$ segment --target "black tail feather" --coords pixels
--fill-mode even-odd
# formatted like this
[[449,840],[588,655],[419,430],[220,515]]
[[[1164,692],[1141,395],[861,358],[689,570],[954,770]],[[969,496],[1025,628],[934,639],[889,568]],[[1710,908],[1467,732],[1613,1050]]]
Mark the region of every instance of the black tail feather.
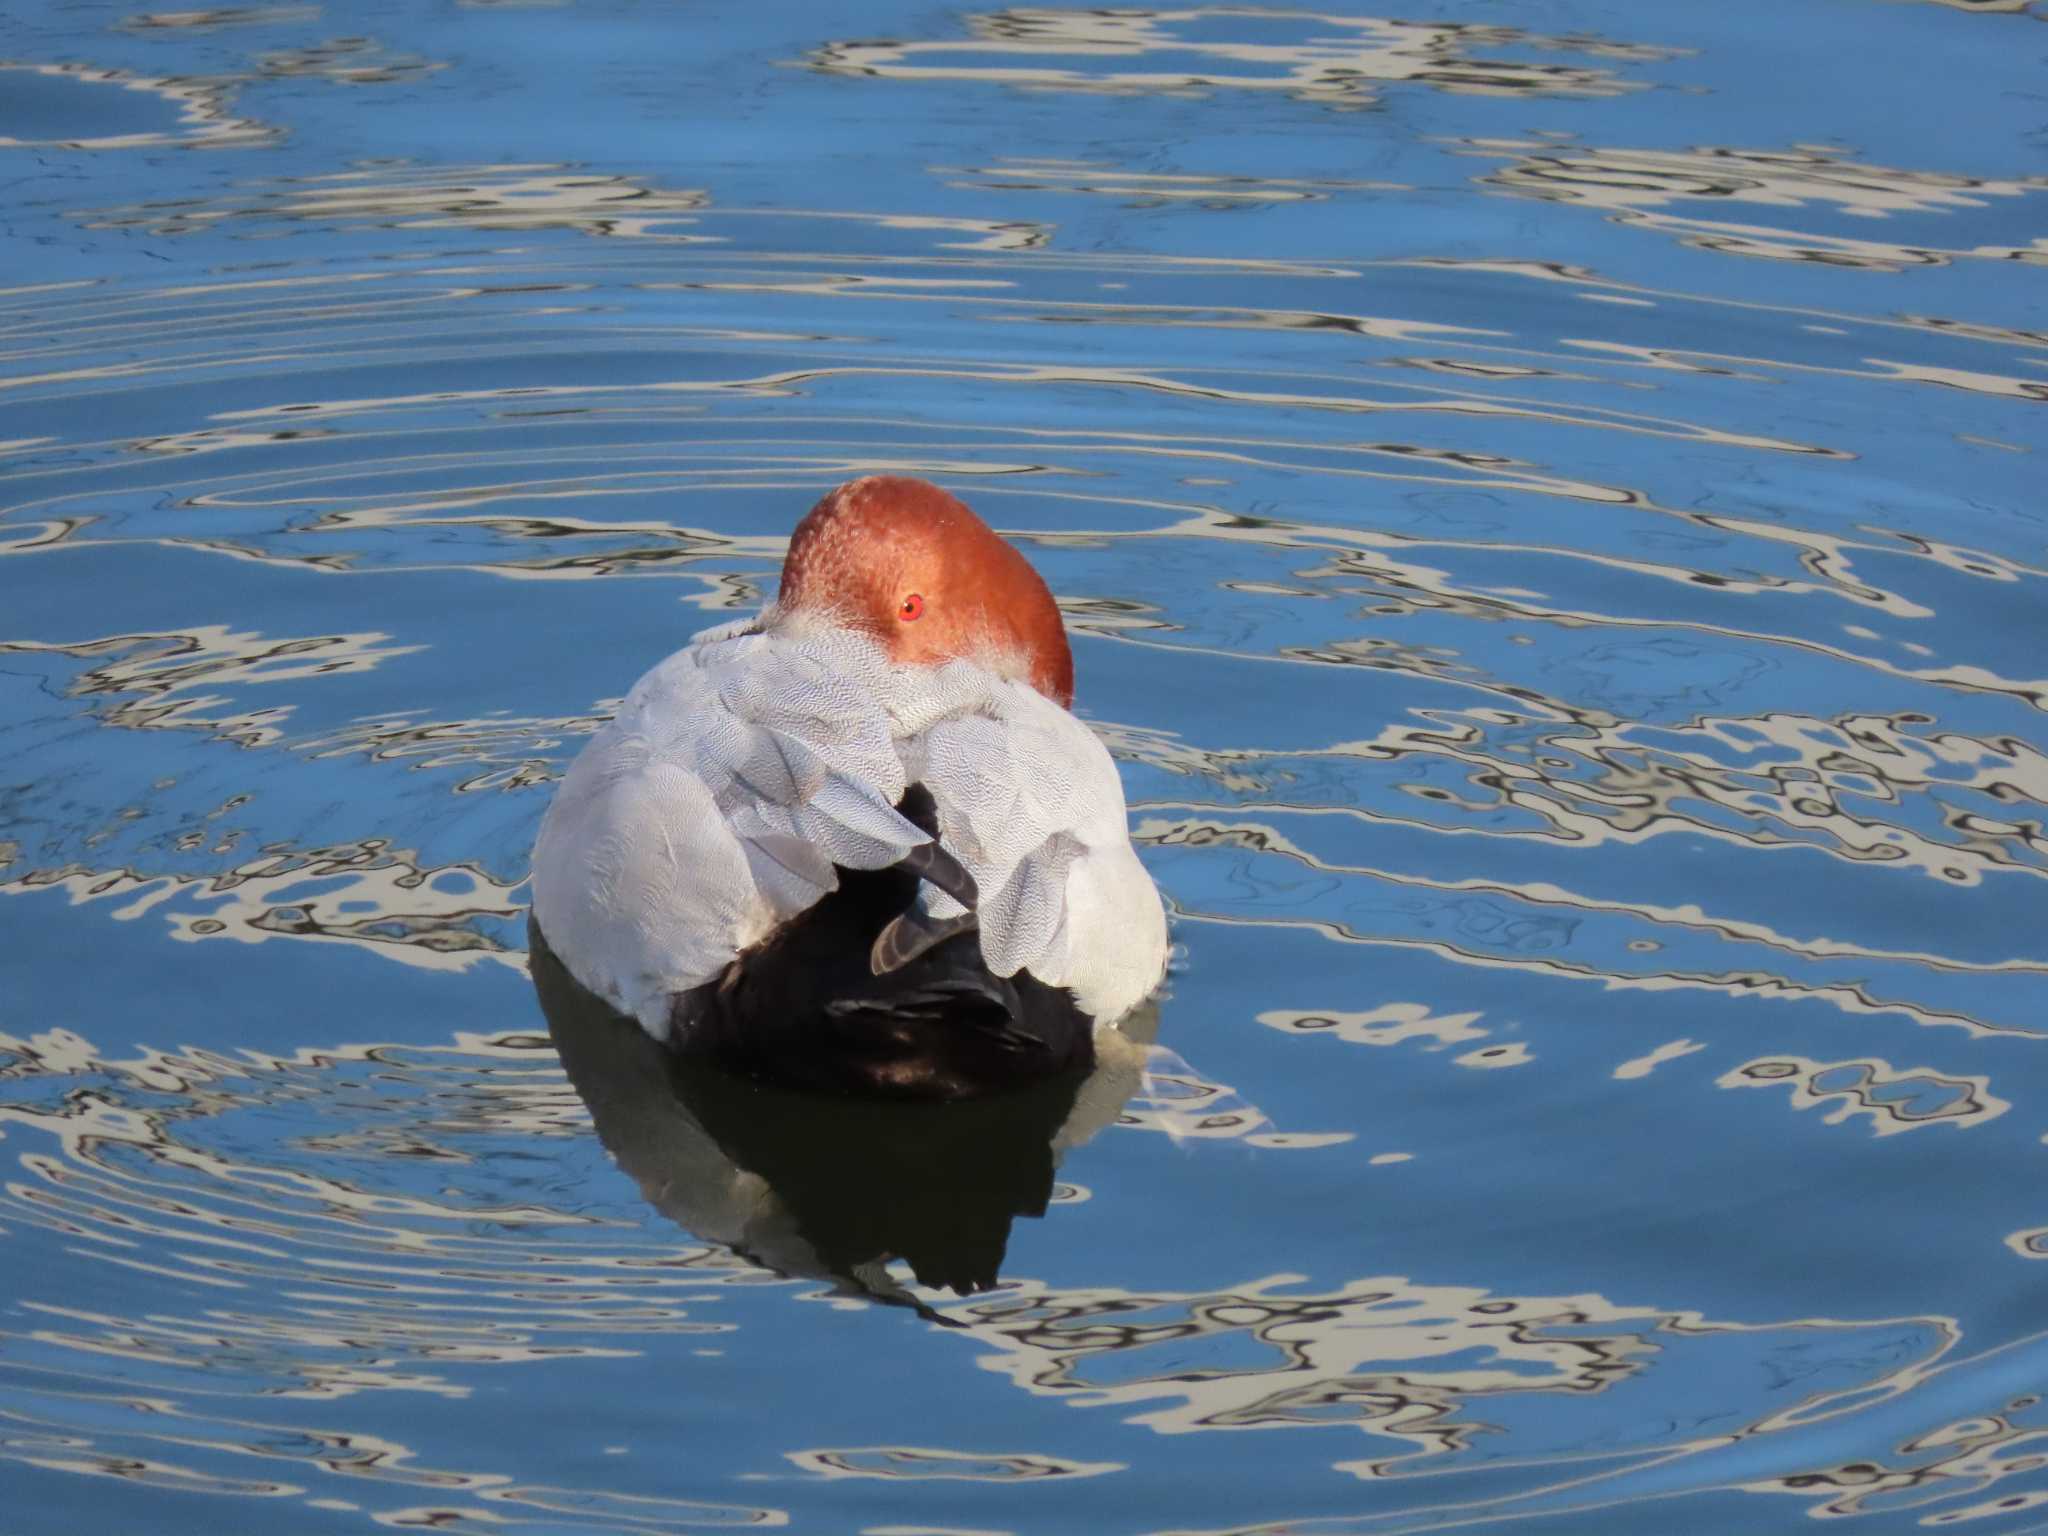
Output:
[[[892,868],[878,871],[839,870],[840,887],[736,961],[720,979],[675,998],[670,1039],[680,1052],[706,1055],[756,1077],[836,1091],[927,1098],[964,1098],[1093,1065],[1093,1024],[1064,989],[1045,986],[1027,973],[994,977],[983,960],[971,905],[978,897],[971,876],[935,839]],[[931,919],[916,903],[921,881],[929,881],[971,909],[953,918]],[[935,822],[930,795],[914,784],[898,809],[930,833]]]

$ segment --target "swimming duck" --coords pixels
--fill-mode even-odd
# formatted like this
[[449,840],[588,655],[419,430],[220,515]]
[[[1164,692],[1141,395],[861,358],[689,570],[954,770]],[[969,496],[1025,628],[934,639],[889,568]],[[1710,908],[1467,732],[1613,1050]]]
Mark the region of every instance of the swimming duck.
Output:
[[1093,1027],[1118,1022],[1159,985],[1168,953],[1162,901],[1129,842],[1123,791],[1109,752],[1072,713],[1073,661],[1051,591],[1025,558],[951,494],[922,480],[875,475],[838,487],[793,531],[777,601],[757,616],[702,632],[643,676],[569,769],[544,819],[533,857],[533,920],[575,980],[677,1049],[721,1052],[751,1070],[947,1097],[967,1096],[1009,1070],[1031,1076],[1087,1064]]

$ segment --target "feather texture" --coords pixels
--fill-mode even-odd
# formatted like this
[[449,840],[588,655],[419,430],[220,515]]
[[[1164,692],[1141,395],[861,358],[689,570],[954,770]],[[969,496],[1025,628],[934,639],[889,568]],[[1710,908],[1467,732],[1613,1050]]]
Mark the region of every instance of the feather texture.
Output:
[[671,996],[715,979],[734,958],[838,886],[835,866],[865,871],[896,865],[932,838],[895,809],[910,784],[923,783],[933,798],[940,848],[918,855],[920,928],[944,936],[968,926],[961,895],[971,899],[986,964],[1000,978],[1028,969],[1042,983],[1072,988],[1085,1011],[1114,1018],[1156,985],[1165,957],[1164,921],[1156,893],[1128,846],[1122,785],[1106,749],[1078,719],[1000,666],[960,659],[937,667],[894,665],[874,642],[847,628],[786,620],[711,630],[649,671],[573,765],[546,817],[535,853],[533,911],[552,947],[582,984],[663,1036]]

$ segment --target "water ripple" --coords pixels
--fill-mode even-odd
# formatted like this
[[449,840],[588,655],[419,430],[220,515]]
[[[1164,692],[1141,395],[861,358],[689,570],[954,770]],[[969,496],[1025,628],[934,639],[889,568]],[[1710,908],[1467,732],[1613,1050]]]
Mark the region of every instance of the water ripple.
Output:
[[2048,190],[2048,178],[1985,178],[1860,164],[1820,145],[1761,151],[1708,145],[1679,152],[1621,148],[1566,149],[1544,142],[1466,141],[1466,151],[1491,156],[1506,151],[1536,151],[1483,178],[1484,184],[1503,193],[1599,208],[1620,221],[1677,237],[1689,245],[1718,252],[1889,272],[1963,258],[2048,263],[2048,239],[2017,246],[1940,247],[1904,244],[1818,231],[1799,231],[1663,211],[1675,203],[1747,204],[1774,209],[1817,209],[1866,221],[1907,214],[1954,214],[1984,208],[1992,198],[2016,198]]
[[1771,1086],[1790,1087],[1792,1108],[1801,1110],[1833,1104],[1824,1118],[1828,1124],[1842,1124],[1853,1116],[1868,1116],[1873,1134],[1882,1136],[1941,1123],[1968,1129],[1996,1118],[2012,1107],[2009,1102],[1991,1093],[1984,1076],[1950,1077],[1927,1068],[1894,1068],[1882,1059],[1824,1063],[1800,1058],[1765,1058],[1743,1064],[1717,1080],[1718,1086],[1731,1088]]
[[[81,64],[40,64],[0,61],[0,76],[11,80],[8,91],[18,105],[34,104],[38,126],[33,137],[10,135],[8,109],[0,107],[0,149],[113,151],[164,148],[199,149],[243,149],[277,142],[279,129],[230,114],[231,83],[212,80],[156,78],[117,69]],[[124,121],[137,114],[133,102],[104,102],[95,86],[145,97],[159,110],[148,113],[151,123]],[[119,131],[104,131],[109,119],[125,123]]]
[[[1748,1532],[1811,1514],[1918,1528],[2038,1516],[2041,1340],[2025,1330],[2048,1219],[2021,1172],[2038,1160],[2048,811],[2038,457],[2048,338],[2036,311],[2044,183],[2025,112],[2035,5],[1957,0],[1855,11],[1554,7],[1526,26],[1253,9],[877,11],[853,40],[772,6],[721,10],[689,50],[634,8],[387,7],[371,29],[327,6],[11,14],[1,22],[0,549],[0,1131],[0,1454],[37,1536],[89,1491],[120,1528],[447,1529],[1227,1530],[1381,1536],[1453,1525]],[[1175,912],[1171,991],[1073,1092],[915,1122],[680,1076],[632,1030],[539,1030],[526,980],[526,857],[549,786],[647,663],[771,594],[791,521],[833,482],[875,471],[925,474],[965,496],[1046,573],[1075,642],[1081,711],[1120,761],[1141,850]]]
[[[1370,104],[1386,84],[1414,83],[1453,93],[1550,95],[1595,98],[1644,88],[1604,67],[1517,60],[1482,50],[1519,47],[1633,63],[1672,58],[1672,50],[1610,42],[1587,36],[1551,37],[1511,27],[1423,22],[1290,11],[1262,13],[1227,7],[1193,7],[1169,11],[1019,8],[965,17],[969,38],[943,41],[852,41],[827,44],[807,60],[822,72],[895,81],[970,81],[1045,90],[1185,94],[1268,89],[1325,105],[1355,108]],[[1237,35],[1223,40],[1206,23],[1226,20]],[[1200,60],[1195,68],[1177,67],[1152,55]]]

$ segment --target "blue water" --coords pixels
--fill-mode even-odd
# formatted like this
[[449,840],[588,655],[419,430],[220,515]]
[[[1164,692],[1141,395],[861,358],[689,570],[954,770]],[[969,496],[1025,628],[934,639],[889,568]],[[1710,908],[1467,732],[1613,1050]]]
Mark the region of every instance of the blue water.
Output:
[[[2048,10],[2035,0],[1422,5],[1388,18],[1239,5],[1172,11],[614,4],[283,4],[176,13],[26,0],[0,15],[0,1519],[7,1536],[433,1527],[481,1536],[779,1526],[823,1532],[1771,1533],[1839,1515],[1859,1530],[2048,1531],[2048,588]],[[526,968],[526,856],[553,779],[638,673],[694,630],[764,599],[790,525],[831,484],[876,469],[937,479],[1018,540],[1060,595],[1075,641],[1081,711],[1113,746],[1178,945],[1169,994],[1072,1103],[1029,1101],[950,1120],[684,1095],[624,1044],[565,1074]]]

